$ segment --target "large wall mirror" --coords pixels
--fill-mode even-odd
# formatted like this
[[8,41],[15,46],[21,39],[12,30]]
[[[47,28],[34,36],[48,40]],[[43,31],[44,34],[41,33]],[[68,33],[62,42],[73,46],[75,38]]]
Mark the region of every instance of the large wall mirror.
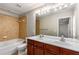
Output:
[[[78,38],[77,33],[77,28],[76,23],[77,25],[76,21],[77,23],[76,18],[76,12],[77,12],[75,8],[76,4],[71,5],[69,6],[70,5],[67,6],[66,4],[66,7],[61,7],[61,9],[59,9],[60,7],[58,9],[58,6],[56,10],[56,7],[53,11],[53,9],[49,9],[51,10],[46,12],[45,11],[41,12],[42,13],[37,14],[37,19],[35,20],[40,20],[38,22],[39,26],[38,24],[39,28],[39,32],[37,29],[38,34],[41,34],[48,35],[61,37],[61,35],[64,35],[64,37],[69,38]],[[52,4],[50,5],[49,3],[50,7]],[[62,5],[65,6],[65,4]]]

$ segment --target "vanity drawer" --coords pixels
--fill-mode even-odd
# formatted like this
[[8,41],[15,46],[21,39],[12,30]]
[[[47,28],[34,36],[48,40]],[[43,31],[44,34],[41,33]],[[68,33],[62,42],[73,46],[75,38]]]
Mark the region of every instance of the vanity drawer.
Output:
[[43,48],[47,49],[45,50],[53,54],[54,53],[55,54],[59,54],[59,47],[52,45],[45,44],[45,47]]
[[42,49],[43,49],[44,44],[42,42],[34,41],[34,46],[38,47]]
[[33,45],[28,45],[27,48],[27,55],[33,55],[34,53],[34,49]]

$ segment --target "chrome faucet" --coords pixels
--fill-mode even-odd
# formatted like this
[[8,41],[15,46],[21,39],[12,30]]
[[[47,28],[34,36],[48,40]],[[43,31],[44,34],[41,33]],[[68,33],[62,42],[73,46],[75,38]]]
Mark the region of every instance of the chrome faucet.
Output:
[[40,38],[44,37],[44,35],[40,34]]
[[61,37],[60,41],[65,42],[64,35],[61,35]]

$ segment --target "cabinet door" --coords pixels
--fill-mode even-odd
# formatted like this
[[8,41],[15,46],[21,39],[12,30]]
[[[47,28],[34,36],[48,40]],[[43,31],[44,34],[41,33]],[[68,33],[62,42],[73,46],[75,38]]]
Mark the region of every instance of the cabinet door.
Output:
[[33,46],[33,40],[28,39],[27,42],[27,55],[33,55],[33,49],[34,51]]
[[60,48],[56,46],[47,44],[46,43],[44,49],[46,50],[45,53],[46,55],[46,51],[48,54],[48,52],[52,54],[53,55],[59,55],[60,54],[59,51]]
[[43,49],[37,48],[39,47],[34,47],[34,55],[43,55],[44,53]]
[[28,45],[27,48],[27,55],[33,55],[34,53],[33,45]]
[[34,41],[34,46],[39,47],[37,48],[43,49],[44,45],[44,43],[36,41]]
[[67,49],[62,48],[61,51],[62,51],[62,55],[79,55],[79,52],[74,51]]

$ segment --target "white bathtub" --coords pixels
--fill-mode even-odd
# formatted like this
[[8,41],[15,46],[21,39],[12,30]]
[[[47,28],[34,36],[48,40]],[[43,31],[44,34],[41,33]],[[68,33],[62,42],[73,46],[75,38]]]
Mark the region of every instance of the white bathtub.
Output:
[[17,46],[18,46],[23,43],[23,41],[18,39],[13,39],[11,40],[0,42],[0,55],[10,55],[16,52],[17,50]]

